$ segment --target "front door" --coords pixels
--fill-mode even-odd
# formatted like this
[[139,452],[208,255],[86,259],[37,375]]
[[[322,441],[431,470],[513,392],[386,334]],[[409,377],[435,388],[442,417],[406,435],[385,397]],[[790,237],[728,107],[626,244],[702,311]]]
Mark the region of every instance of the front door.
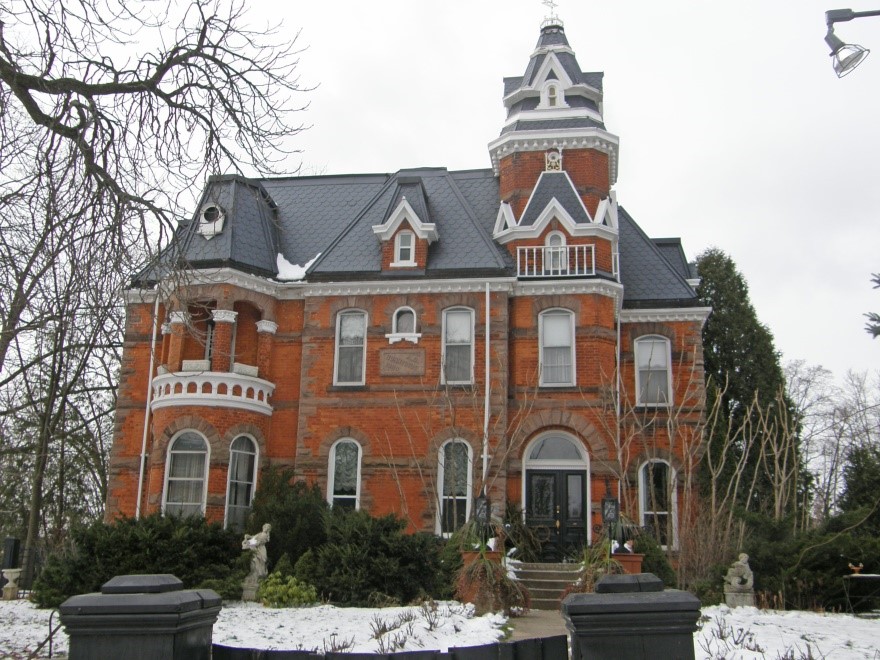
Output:
[[564,558],[579,555],[587,540],[586,529],[587,520],[586,503],[586,470],[527,470],[526,505],[526,523],[532,530],[542,544],[541,561],[550,562],[561,562]]

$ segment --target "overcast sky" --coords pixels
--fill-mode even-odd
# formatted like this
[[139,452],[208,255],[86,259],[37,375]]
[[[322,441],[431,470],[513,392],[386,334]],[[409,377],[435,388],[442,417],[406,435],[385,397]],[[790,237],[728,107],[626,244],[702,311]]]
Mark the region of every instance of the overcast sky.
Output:
[[[880,270],[880,56],[876,53],[845,79],[836,79],[824,41],[824,10],[850,6],[857,11],[880,7],[801,0],[665,0],[559,0],[557,10],[582,69],[605,72],[605,124],[621,140],[617,198],[651,237],[680,236],[689,258],[714,245],[730,254],[747,280],[760,320],[771,328],[784,359],[821,364],[840,377],[847,370],[880,370],[880,343],[865,332],[865,311],[880,311],[880,290],[871,289],[870,274]],[[299,30],[301,84],[316,86],[302,120],[312,127],[298,138],[304,173],[393,172],[407,167],[489,168],[488,143],[498,135],[503,122],[502,77],[523,75],[548,9],[537,0],[323,0],[319,3],[249,0],[251,22],[278,21],[291,36]],[[836,26],[838,37],[880,51],[880,18],[863,18]]]

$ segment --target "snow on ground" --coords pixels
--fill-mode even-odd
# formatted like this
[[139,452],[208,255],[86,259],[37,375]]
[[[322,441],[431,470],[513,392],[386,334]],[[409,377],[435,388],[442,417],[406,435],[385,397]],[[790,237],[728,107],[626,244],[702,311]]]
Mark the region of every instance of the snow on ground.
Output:
[[[214,642],[224,645],[251,648],[330,650],[333,645],[340,647],[353,640],[350,651],[373,652],[381,650],[376,631],[381,628],[395,627],[379,637],[387,650],[396,643],[403,643],[403,650],[430,649],[446,650],[453,646],[467,646],[491,643],[504,635],[505,618],[499,615],[474,617],[470,606],[438,602],[436,611],[426,613],[420,607],[372,609],[340,608],[329,606],[289,609],[269,609],[253,603],[226,603],[214,628]],[[717,606],[703,609],[704,623],[694,638],[696,657],[701,660],[776,660],[781,659],[880,660],[880,619],[863,619],[847,615],[773,611]],[[50,610],[39,610],[27,601],[0,602],[0,658],[24,658],[47,637]],[[54,653],[67,652],[67,636],[62,632],[55,637]],[[428,619],[440,614],[431,631]],[[48,657],[48,647],[44,647],[40,657]]]
[[760,610],[750,607],[731,609],[723,605],[703,608],[702,613],[705,620],[695,638],[696,657],[702,659],[724,658],[730,660],[775,660],[779,658],[844,660],[880,660],[880,619],[868,619],[840,614],[821,614],[812,612]]

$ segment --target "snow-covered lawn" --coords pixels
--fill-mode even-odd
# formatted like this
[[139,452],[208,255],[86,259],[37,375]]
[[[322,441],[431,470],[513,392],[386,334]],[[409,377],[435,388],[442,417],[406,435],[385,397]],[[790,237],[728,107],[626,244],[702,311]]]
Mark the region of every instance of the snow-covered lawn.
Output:
[[[255,648],[328,650],[345,646],[351,651],[373,652],[398,646],[398,650],[435,649],[490,643],[504,636],[505,617],[499,615],[473,616],[471,607],[443,602],[432,611],[416,607],[374,609],[338,608],[327,606],[293,609],[268,609],[255,604],[226,603],[214,628],[214,641],[223,645]],[[880,660],[880,620],[858,618],[846,615],[797,612],[764,611],[753,608],[729,609],[723,606],[703,608],[705,620],[694,638],[696,658],[708,660],[777,660],[781,659]],[[37,609],[27,601],[0,602],[0,659],[25,657],[47,636],[50,611]],[[63,632],[56,636],[54,654],[67,652],[67,639]],[[49,655],[46,646],[41,657]]]

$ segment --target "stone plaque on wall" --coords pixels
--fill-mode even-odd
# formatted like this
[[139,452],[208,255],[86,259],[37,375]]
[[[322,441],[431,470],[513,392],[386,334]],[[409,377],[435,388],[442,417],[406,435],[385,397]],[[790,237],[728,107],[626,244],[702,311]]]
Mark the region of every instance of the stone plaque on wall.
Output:
[[425,373],[425,352],[421,349],[410,349],[406,350],[392,349],[380,350],[380,374],[383,376],[423,376]]

